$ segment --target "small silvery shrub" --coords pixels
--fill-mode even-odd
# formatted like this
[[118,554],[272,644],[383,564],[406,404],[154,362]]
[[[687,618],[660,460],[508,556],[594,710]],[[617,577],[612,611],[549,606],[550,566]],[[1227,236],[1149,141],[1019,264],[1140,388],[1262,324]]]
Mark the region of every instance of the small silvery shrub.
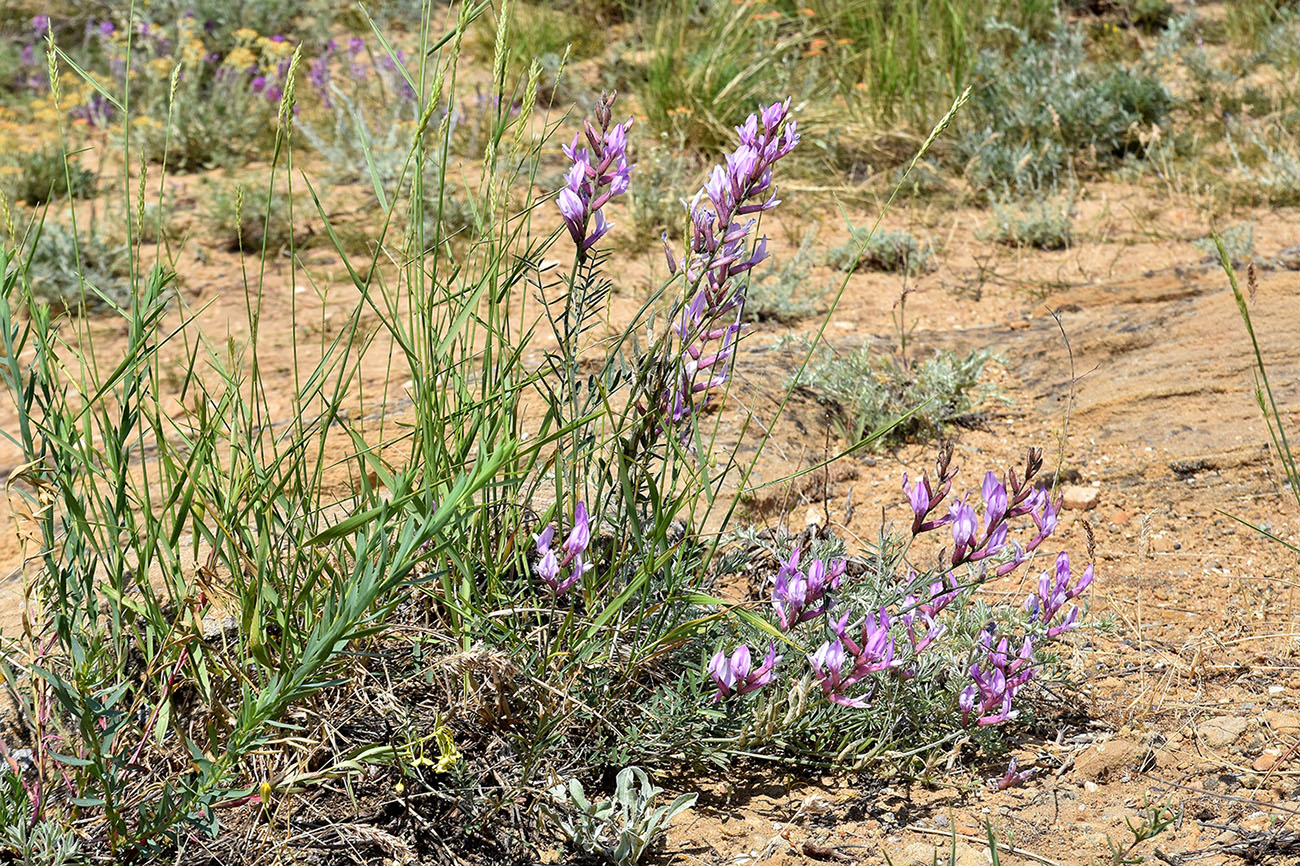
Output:
[[811,276],[811,269],[814,259],[813,247],[816,237],[816,228],[806,232],[797,250],[790,256],[774,257],[775,265],[756,277],[749,286],[746,301],[746,309],[756,322],[768,321],[789,324],[816,313],[820,298],[828,293],[830,286],[826,284],[819,292]]
[[876,232],[864,229],[854,229],[849,240],[844,244],[831,250],[827,256],[828,264],[841,271],[852,271],[863,269],[886,271],[914,275],[924,270],[928,265],[933,252],[932,243],[920,241],[909,232],[904,230]]
[[56,146],[46,146],[33,150],[20,150],[7,157],[0,165],[0,187],[11,201],[18,201],[35,206],[60,197],[87,198],[95,195],[96,181],[94,173],[74,159],[65,160],[62,149]]
[[416,95],[407,78],[404,53],[398,51],[393,54],[361,37],[352,37],[343,45],[331,40],[316,55],[306,58],[307,81],[321,109],[317,115],[299,121],[297,128],[328,165],[330,179],[338,183],[362,182],[373,185],[381,203],[399,199],[402,192],[394,187],[402,177],[409,184],[416,167],[411,160],[410,139],[418,119]]
[[1217,234],[1217,239],[1213,234],[1193,241],[1193,245],[1210,261],[1218,263],[1220,241],[1233,267],[1241,267],[1255,255],[1255,224],[1253,220],[1247,220],[1222,229]]
[[259,253],[264,247],[270,252],[277,253],[286,248],[298,237],[293,224],[294,214],[288,198],[280,192],[227,182],[210,184],[203,201],[200,217],[206,230],[206,236],[216,241],[224,249],[231,252]]
[[995,201],[992,205],[992,223],[987,233],[988,240],[1011,246],[1035,248],[1045,250],[1059,250],[1069,248],[1073,239],[1073,205],[1069,198],[1061,199],[1040,199],[1024,202]]
[[37,228],[33,227],[28,239],[29,258],[25,271],[33,296],[57,308],[75,309],[83,302],[90,308],[102,307],[106,302],[120,305],[126,303],[130,295],[130,250],[124,242],[111,240],[95,227],[75,233],[65,223],[47,220]]
[[72,866],[82,862],[79,843],[71,830],[62,827],[55,821],[43,820],[30,827],[26,820],[22,820],[3,829],[3,841],[15,854],[23,866]]
[[638,183],[629,190],[628,209],[638,237],[647,245],[652,245],[662,233],[679,231],[686,223],[687,211],[682,202],[671,195],[665,195],[663,190],[682,189],[692,168],[684,148],[671,144],[669,135],[666,131],[659,134],[659,140],[649,147],[642,148],[638,169]]
[[561,809],[555,820],[565,839],[581,852],[602,854],[615,866],[636,866],[672,818],[694,805],[699,795],[694,793],[681,794],[670,803],[656,806],[655,801],[663,791],[652,784],[647,774],[638,767],[626,767],[618,773],[612,799],[599,801],[590,800],[579,780],[572,779],[551,789],[550,794]]
[[979,382],[985,366],[992,356],[988,351],[975,350],[964,357],[943,349],[928,358],[904,361],[882,354],[869,345],[847,355],[828,355],[808,370],[801,382],[834,409],[840,433],[854,444],[875,433],[884,432],[871,443],[876,448],[923,435],[940,436],[948,425],[976,410],[994,392]]
[[1021,34],[1019,44],[1008,54],[985,50],[974,65],[972,76],[979,84],[962,119],[961,149],[967,160],[966,178],[977,189],[1001,191],[1009,187],[1021,194],[1053,187],[1066,177],[1069,160],[1084,150],[1106,164],[1140,149],[1139,132],[1162,122],[1172,107],[1172,96],[1154,73],[1141,65],[1105,70],[1089,61],[1080,28],[1063,24],[1045,41],[1032,41]]

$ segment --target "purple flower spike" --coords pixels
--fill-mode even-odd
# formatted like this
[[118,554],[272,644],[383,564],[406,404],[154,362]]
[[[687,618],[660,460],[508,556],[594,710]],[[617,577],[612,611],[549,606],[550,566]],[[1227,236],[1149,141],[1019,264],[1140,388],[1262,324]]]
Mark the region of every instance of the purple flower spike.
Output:
[[556,532],[554,525],[549,525],[540,533],[534,536],[537,560],[533,567],[533,573],[551,588],[556,597],[564,594],[583,578],[584,574],[593,569],[595,564],[584,559],[590,541],[590,522],[585,503],[580,501],[576,504],[572,530],[561,547],[563,558],[552,547]]
[[[799,141],[796,123],[789,118],[789,100],[761,108],[762,127],[756,114],[736,129],[741,144],[710,171],[704,186],[686,206],[692,229],[683,255],[679,260],[665,239],[665,258],[671,274],[684,274],[688,287],[680,306],[678,334],[681,343],[678,356],[665,359],[676,369],[657,401],[664,422],[678,423],[698,414],[710,399],[709,391],[727,382],[734,359],[734,344],[745,327],[743,320],[747,274],[768,257],[765,237],[750,243],[757,221],[743,218],[778,206],[772,182],[773,165],[792,151]],[[722,341],[721,350],[707,353],[705,343]],[[708,370],[703,363],[693,367],[690,362],[706,356],[712,360]]]
[[1093,567],[1089,565],[1074,586],[1070,587],[1071,571],[1068,553],[1063,552],[1058,555],[1053,575],[1046,570],[1041,574],[1035,594],[1026,600],[1026,610],[1030,613],[1030,622],[1040,622],[1047,626],[1047,638],[1053,638],[1077,627],[1079,614],[1078,606],[1074,605],[1062,621],[1052,625],[1057,613],[1070,601],[1086,590],[1093,580]]
[[33,31],[40,36],[44,36],[46,32],[50,30],[51,26],[51,20],[49,16],[45,15],[38,15],[33,17],[32,22]]
[[1031,638],[1026,637],[1018,654],[1012,657],[1005,636],[994,648],[993,643],[994,632],[990,629],[984,632],[977,650],[982,657],[977,659],[967,671],[974,683],[964,689],[958,700],[964,723],[968,724],[971,716],[975,714],[977,726],[990,726],[1017,718],[1018,711],[1012,709],[1012,701],[1016,693],[1037,673],[1032,664],[1033,647]]
[[580,259],[585,258],[590,249],[614,226],[606,220],[602,209],[613,197],[626,193],[629,188],[632,165],[626,160],[627,134],[634,121],[630,116],[623,124],[612,124],[612,106],[617,94],[603,94],[595,109],[596,126],[589,120],[584,123],[584,131],[575,135],[571,142],[561,148],[572,164],[566,175],[566,184],[557,195],[557,203],[563,220],[578,250]]
[[805,573],[798,570],[800,553],[796,547],[773,579],[772,604],[782,630],[787,630],[799,624],[815,618],[828,611],[832,603],[826,593],[838,589],[847,564],[844,560],[833,561],[829,566],[821,559],[813,560]]
[[783,656],[776,655],[774,645],[770,643],[763,664],[756,669],[752,669],[751,653],[748,645],[742,644],[729,657],[721,650],[711,658],[706,670],[718,689],[712,701],[716,703],[733,695],[741,695],[749,693],[765,686],[773,679],[775,666],[782,660]]

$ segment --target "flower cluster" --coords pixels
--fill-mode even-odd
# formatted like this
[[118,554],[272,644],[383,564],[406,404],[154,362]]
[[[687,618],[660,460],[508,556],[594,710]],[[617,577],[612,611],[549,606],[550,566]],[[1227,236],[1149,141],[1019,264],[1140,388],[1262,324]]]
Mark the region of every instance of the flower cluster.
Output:
[[[936,620],[938,616],[960,593],[960,588],[954,575],[948,573],[943,579],[931,583],[927,600],[923,602],[918,600],[917,596],[909,594],[903,601],[899,619],[904,623],[914,655],[920,653],[944,632],[944,625]],[[927,630],[925,635],[918,640],[916,626],[918,620]]]
[[[984,508],[983,530],[975,509],[969,502],[969,495],[950,505],[946,515],[937,519],[932,516],[949,491],[956,470],[949,467],[951,452],[945,449],[939,459],[939,483],[936,490],[925,476],[909,490],[905,474],[903,485],[911,503],[914,517],[912,530],[915,535],[949,525],[954,543],[951,559],[952,567],[1000,556],[1005,560],[992,571],[999,576],[1010,573],[1028,561],[1029,554],[1038,548],[1057,528],[1060,500],[1053,504],[1047,491],[1030,483],[1042,467],[1041,450],[1031,448],[1027,454],[1022,477],[1014,468],[1008,470],[1001,481],[994,472],[987,472],[980,489]],[[1027,516],[1034,522],[1036,533],[1024,546],[1009,540],[1010,521]]]
[[715,703],[734,694],[743,695],[761,688],[772,680],[775,666],[782,660],[783,656],[776,655],[774,645],[770,644],[762,665],[754,669],[749,647],[743,643],[729,657],[722,651],[717,652],[708,663],[707,670],[717,689],[712,701]]
[[994,630],[990,628],[984,631],[977,651],[982,657],[973,662],[968,671],[973,682],[961,692],[958,701],[964,723],[969,723],[970,716],[975,715],[979,726],[989,726],[1016,718],[1019,713],[1011,707],[1014,696],[1037,672],[1033,665],[1033,646],[1031,638],[1026,637],[1018,654],[1012,656],[1007,637],[1002,637],[995,648],[993,644]]
[[859,708],[865,706],[865,696],[852,698],[843,692],[873,674],[900,667],[902,661],[895,658],[895,642],[890,633],[891,620],[886,609],[881,608],[876,617],[866,616],[858,626],[859,641],[852,640],[848,625],[849,613],[830,625],[837,639],[826,642],[809,658],[816,680],[829,701],[842,705]]
[[1060,552],[1056,561],[1054,582],[1046,569],[1041,574],[1036,593],[1029,596],[1026,603],[1031,622],[1040,622],[1047,626],[1047,638],[1053,638],[1076,627],[1080,609],[1076,605],[1072,606],[1065,619],[1054,626],[1052,621],[1065,604],[1086,590],[1093,580],[1093,567],[1089,565],[1073,587],[1070,586],[1071,574],[1070,561],[1067,553]]
[[828,564],[822,559],[813,559],[805,572],[799,571],[800,552],[797,546],[779,569],[774,579],[772,594],[772,605],[782,630],[788,630],[794,626],[815,618],[829,610],[832,601],[825,595],[829,591],[838,589],[848,564],[842,559]]
[[[736,128],[740,145],[713,168],[703,188],[687,206],[692,227],[687,250],[679,263],[664,237],[664,249],[670,273],[684,272],[689,288],[674,329],[681,344],[672,380],[658,400],[666,423],[677,423],[700,411],[709,398],[707,392],[725,384],[729,377],[735,343],[744,325],[745,275],[766,258],[766,237],[760,237],[750,252],[749,241],[758,221],[742,218],[770,210],[779,204],[772,181],[772,166],[791,152],[800,141],[796,122],[789,118],[789,99],[763,108]],[[707,347],[721,340],[721,347],[709,353]]]
[[534,536],[537,558],[533,572],[546,583],[557,597],[566,593],[594,565],[584,559],[591,537],[589,516],[584,502],[579,501],[575,508],[572,528],[558,553],[552,546],[556,531],[554,525],[550,524],[539,534]]
[[[627,133],[634,121],[630,116],[624,123],[612,125],[612,106],[617,93],[603,94],[594,111],[596,126],[587,119],[582,133],[576,133],[571,143],[563,147],[564,154],[571,162],[564,187],[558,192],[557,203],[563,220],[578,248],[579,257],[584,258],[588,252],[613,226],[604,216],[603,207],[614,197],[628,191],[632,166],[626,161]],[[588,147],[581,146],[584,139]]]

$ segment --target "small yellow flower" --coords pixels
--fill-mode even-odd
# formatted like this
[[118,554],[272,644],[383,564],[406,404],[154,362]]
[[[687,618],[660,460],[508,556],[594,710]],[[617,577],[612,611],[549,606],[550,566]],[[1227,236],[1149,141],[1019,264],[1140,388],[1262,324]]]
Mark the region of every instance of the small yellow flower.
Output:
[[207,53],[206,47],[202,41],[198,39],[191,39],[186,44],[183,50],[183,57],[186,63],[191,65],[200,61]]
[[237,46],[228,53],[223,63],[229,67],[241,70],[256,64],[256,58],[252,51],[243,46]]
[[250,42],[257,39],[258,35],[256,31],[248,28],[241,28],[233,32],[234,37],[241,42]]
[[169,57],[157,57],[150,61],[150,66],[154,73],[161,77],[169,77],[174,64]]

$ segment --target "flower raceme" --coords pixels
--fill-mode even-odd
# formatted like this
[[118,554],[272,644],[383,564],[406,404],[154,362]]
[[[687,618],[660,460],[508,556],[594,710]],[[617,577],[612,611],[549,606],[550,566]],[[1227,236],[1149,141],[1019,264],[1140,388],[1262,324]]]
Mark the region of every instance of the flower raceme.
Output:
[[578,501],[575,510],[572,529],[558,552],[552,547],[556,531],[554,524],[548,524],[542,532],[534,536],[537,558],[533,572],[550,587],[555,596],[561,596],[574,586],[594,565],[583,557],[590,543],[590,519],[584,502]]
[[812,560],[805,572],[799,571],[800,550],[795,548],[786,562],[782,563],[774,579],[772,594],[772,605],[782,630],[786,631],[799,624],[815,618],[829,610],[832,601],[825,594],[839,588],[847,566],[845,559],[828,563],[821,559]]
[[579,258],[585,258],[588,252],[614,225],[604,217],[603,207],[614,197],[628,191],[632,167],[626,159],[627,133],[635,121],[630,117],[624,123],[612,125],[612,106],[617,93],[603,94],[595,109],[596,126],[587,119],[582,133],[575,133],[571,143],[561,148],[571,164],[565,176],[565,185],[558,193],[557,204],[564,222],[578,250]]
[[759,237],[750,250],[750,240],[758,221],[752,217],[779,205],[773,181],[773,166],[796,147],[800,139],[796,122],[789,118],[789,99],[764,107],[736,128],[740,145],[713,168],[703,188],[687,206],[691,230],[680,262],[664,237],[664,252],[671,274],[684,273],[688,288],[674,327],[680,346],[672,362],[676,370],[659,400],[664,424],[681,422],[698,413],[709,400],[709,391],[725,385],[729,378],[737,339],[746,326],[742,319],[749,272],[767,258],[766,237]]
[[754,669],[749,646],[743,643],[728,657],[724,651],[717,652],[710,660],[707,670],[717,689],[713,699],[714,704],[733,695],[743,695],[763,687],[773,679],[774,669],[784,657],[776,654],[774,645],[770,643],[762,665]]
[[1011,655],[1007,638],[1003,637],[994,649],[993,643],[994,631],[990,629],[984,631],[977,651],[981,657],[973,663],[967,671],[973,682],[962,691],[957,701],[965,724],[973,714],[979,726],[989,726],[1016,718],[1019,712],[1012,709],[1012,701],[1017,692],[1034,676],[1032,638],[1026,637],[1018,654]]
[[[950,505],[946,514],[939,519],[932,516],[949,492],[956,470],[949,467],[950,451],[941,452],[939,460],[939,483],[936,488],[931,486],[928,476],[924,476],[910,489],[906,474],[902,482],[913,510],[913,536],[949,525],[954,544],[951,560],[953,566],[999,557],[1005,559],[992,572],[999,576],[1010,573],[1028,561],[1028,554],[1038,548],[1057,528],[1060,502],[1053,503],[1046,491],[1030,483],[1042,466],[1040,449],[1030,449],[1026,457],[1023,477],[1010,468],[1001,480],[991,471],[985,474],[980,492],[983,503],[983,528],[968,495]],[[1037,533],[1023,546],[1008,538],[1012,521],[1027,515],[1034,524]]]
[[855,641],[850,635],[848,624],[849,614],[845,613],[841,619],[829,624],[837,639],[825,642],[809,659],[815,678],[829,701],[845,706],[859,708],[865,706],[865,696],[853,698],[846,695],[845,690],[860,682],[870,675],[899,667],[902,661],[895,658],[895,643],[889,632],[891,622],[887,609],[881,608],[876,617],[866,616],[859,625],[859,640]]
[[1093,579],[1093,567],[1089,565],[1073,587],[1070,586],[1071,574],[1070,560],[1067,553],[1061,551],[1056,560],[1054,581],[1048,571],[1042,572],[1036,592],[1028,597],[1026,606],[1031,622],[1040,622],[1047,626],[1046,636],[1051,639],[1078,626],[1079,607],[1074,605],[1061,623],[1052,626],[1052,621],[1067,602],[1074,599],[1090,585]]

